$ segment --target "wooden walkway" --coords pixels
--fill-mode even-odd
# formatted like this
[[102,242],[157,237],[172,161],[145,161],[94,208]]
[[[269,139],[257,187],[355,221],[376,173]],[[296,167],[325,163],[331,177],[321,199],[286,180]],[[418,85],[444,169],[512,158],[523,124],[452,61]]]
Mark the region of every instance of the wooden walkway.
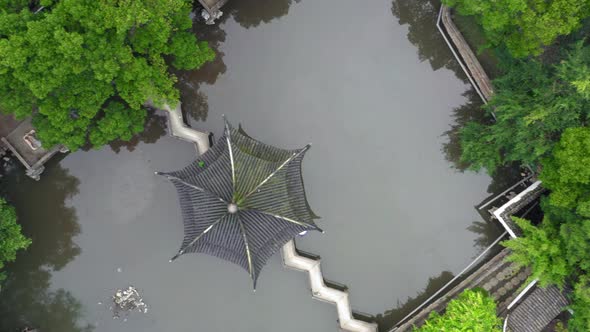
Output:
[[[284,266],[301,271],[308,272],[309,276],[312,295],[316,299],[336,305],[337,309],[339,326],[343,331],[354,332],[377,332],[377,324],[363,321],[355,319],[352,313],[347,291],[334,288],[326,284],[320,266],[320,260],[300,255],[297,251],[294,240],[291,240],[282,247],[282,255]],[[175,137],[188,141],[194,142],[197,147],[197,153],[203,154],[210,146],[209,133],[205,132],[201,132],[191,128],[184,123],[181,111],[180,102],[177,107],[173,110],[167,105],[162,106],[167,112],[169,118],[170,134]]]
[[492,84],[487,74],[481,65],[475,54],[471,49],[461,33],[454,23],[451,17],[451,9],[443,4],[439,13],[437,25],[446,42],[468,77],[474,87],[484,102],[487,103],[491,98],[494,92]]

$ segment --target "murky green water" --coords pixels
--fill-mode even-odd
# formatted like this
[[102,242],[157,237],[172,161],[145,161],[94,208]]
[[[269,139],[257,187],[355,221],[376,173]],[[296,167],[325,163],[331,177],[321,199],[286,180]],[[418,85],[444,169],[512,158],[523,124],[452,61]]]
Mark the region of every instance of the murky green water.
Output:
[[[198,34],[215,45],[220,55],[216,62],[197,72],[179,73],[184,107],[194,127],[221,134],[223,113],[234,123],[241,123],[248,133],[266,142],[289,148],[314,143],[303,164],[308,198],[327,234],[311,234],[297,242],[301,249],[320,254],[326,277],[349,286],[354,309],[378,316],[382,327],[389,326],[463,267],[500,233],[494,225],[484,224],[474,207],[493,191],[506,185],[481,174],[463,173],[457,159],[456,126],[477,114],[477,101],[434,26],[438,5],[424,0],[378,0],[369,2],[346,0],[266,0],[234,1],[225,8],[226,15],[218,27],[199,28]],[[26,234],[33,238],[33,244],[8,270],[11,276],[0,294],[0,331],[13,331],[25,324],[56,332],[83,331],[253,331],[337,331],[335,308],[311,299],[305,274],[283,269],[279,255],[272,258],[260,277],[258,291],[253,295],[247,273],[236,266],[204,255],[187,255],[171,264],[167,261],[179,248],[183,230],[174,186],[152,172],[179,168],[194,159],[194,146],[167,136],[165,118],[158,114],[150,120],[146,132],[132,142],[116,144],[97,151],[81,151],[52,162],[40,182],[31,181],[18,171],[2,183],[2,189],[16,206]],[[132,313],[126,320],[113,320],[108,301],[114,290],[132,284],[141,290],[151,310],[146,314]]]

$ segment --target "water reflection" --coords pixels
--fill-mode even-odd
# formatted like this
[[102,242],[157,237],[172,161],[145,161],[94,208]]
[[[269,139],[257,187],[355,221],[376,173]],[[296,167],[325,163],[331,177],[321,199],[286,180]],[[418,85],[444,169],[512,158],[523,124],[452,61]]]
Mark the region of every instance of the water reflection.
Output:
[[[220,46],[226,41],[227,32],[220,27],[229,17],[225,15],[214,25],[206,25],[195,18],[193,25],[192,31],[196,36],[198,40],[206,41],[216,54],[214,61],[207,63],[202,67],[197,70],[187,71],[177,71],[173,72],[179,77],[180,88],[188,84],[196,84],[196,86],[185,86],[188,88],[198,88],[198,84],[205,83],[211,85],[215,83],[218,77],[222,74],[226,72],[227,68],[223,60],[224,54]],[[185,100],[185,97],[180,100]]]
[[192,120],[197,121],[206,121],[208,114],[209,110],[209,106],[207,97],[204,93],[200,91],[198,85],[191,84],[191,82],[183,82],[184,87],[181,89],[182,101],[183,101],[182,106],[183,112],[185,116],[189,116]]
[[[468,83],[467,78],[449,49],[436,26],[436,22],[441,2],[437,0],[393,0],[392,5],[392,14],[398,18],[398,24],[408,25],[408,40],[418,48],[418,57],[423,61],[428,60],[433,70],[437,70],[443,67],[453,71],[457,77]],[[442,149],[446,158],[456,171],[464,172],[470,165],[460,160],[461,150],[459,135],[460,129],[469,121],[487,122],[492,120],[481,108],[482,102],[480,98],[472,88],[462,95],[468,99],[463,105],[453,110],[453,123],[450,129],[442,134],[448,138]],[[498,170],[493,176],[492,182],[488,188],[488,193],[497,193],[505,189],[520,179],[520,171],[516,165],[509,165]]]
[[[80,253],[80,248],[73,242],[72,238],[80,233],[76,213],[74,208],[66,206],[66,201],[78,193],[79,180],[70,175],[68,171],[56,163],[60,162],[56,159],[47,165],[47,170],[41,181],[37,182],[30,179],[19,168],[14,172],[19,173],[9,177],[6,181],[14,182],[6,184],[10,189],[7,196],[17,209],[19,221],[24,231],[33,241],[27,252],[25,261],[30,265],[48,267],[54,270],[59,270]],[[53,222],[49,223],[39,222],[41,220],[47,220],[50,215]],[[36,208],[30,208],[33,203]],[[45,194],[52,191],[52,195]]]
[[409,41],[418,48],[418,56],[421,61],[428,61],[434,71],[444,67],[453,71],[457,77],[467,82],[467,78],[445,43],[444,40],[436,26],[437,19],[440,6],[440,1],[434,0],[394,0],[392,4],[392,12],[394,16],[398,18],[398,23],[402,25],[408,25],[408,31],[407,36]]
[[[1,331],[21,331],[25,328],[36,328],[40,331],[83,332],[89,332],[95,330],[92,325],[79,326],[78,321],[82,311],[82,306],[70,293],[61,289],[54,292],[50,292],[45,289],[29,289],[21,288],[21,292],[17,292],[3,291],[0,306],[0,314],[3,318],[0,324]],[[9,305],[9,301],[13,303],[13,305]]]
[[[482,108],[483,103],[478,95],[473,89],[469,89],[463,95],[467,100],[464,104],[452,110],[453,123],[450,125],[450,129],[443,133],[442,137],[446,137],[446,142],[443,144],[442,149],[446,160],[450,163],[452,168],[460,172],[463,172],[468,169],[470,164],[461,160],[461,152],[460,131],[468,122],[473,121],[483,123],[488,123],[493,120]],[[511,164],[503,167],[499,167],[494,174],[491,175],[492,180],[486,191],[493,195],[501,192],[522,179],[524,173],[517,164]]]
[[[66,290],[50,290],[52,272],[61,269],[80,253],[80,249],[73,241],[73,237],[80,233],[75,209],[67,206],[66,201],[78,193],[79,180],[69,174],[67,170],[56,164],[59,160],[53,160],[39,183],[25,176],[23,170],[15,169],[13,174],[2,182],[2,191],[15,206],[24,232],[33,241],[28,250],[19,254],[16,262],[7,266],[8,277],[2,287],[0,299],[0,331],[16,331],[25,327],[33,327],[45,331],[83,332],[93,330],[92,326],[78,326],[82,309],[81,304]],[[45,195],[49,191],[53,195]]]
[[224,8],[227,15],[231,15],[237,23],[246,29],[259,26],[262,23],[268,23],[277,18],[287,15],[292,4],[294,3],[298,3],[302,0],[244,0],[240,1],[232,1]]
[[[478,235],[474,240],[474,247],[478,248],[482,251],[492,244],[499,236],[499,227],[494,221],[490,220],[484,220],[482,221],[475,221],[470,225],[466,229]],[[473,258],[477,257],[478,254],[473,256]]]
[[379,331],[387,331],[393,327],[397,323],[426,300],[433,294],[445,285],[449,281],[453,278],[453,274],[448,271],[443,271],[439,276],[429,278],[427,285],[424,290],[414,297],[409,298],[403,303],[398,303],[396,308],[389,310],[382,314],[378,314],[375,319],[379,326]]
[[449,130],[442,134],[447,137],[447,142],[443,144],[442,150],[444,153],[446,160],[450,162],[453,168],[461,172],[465,171],[469,166],[469,164],[461,160],[460,130],[470,121],[475,121],[480,122],[489,121],[489,117],[486,116],[486,112],[482,110],[482,102],[479,96],[473,89],[468,89],[463,95],[468,100],[463,105],[457,108],[453,109],[452,113],[453,121]]
[[224,14],[214,25],[207,26],[196,18],[193,24],[193,32],[199,40],[206,40],[216,53],[215,60],[194,71],[175,71],[174,73],[179,79],[177,86],[181,93],[183,113],[195,121],[206,121],[209,109],[207,96],[200,91],[200,84],[214,85],[220,75],[226,73],[227,67],[223,59],[225,55],[221,46],[226,40],[227,34],[222,27],[230,18],[246,29],[252,28],[269,23],[273,20],[287,15],[293,3],[298,3],[302,0],[245,0],[241,1],[231,1],[223,8]]
[[166,134],[167,120],[166,116],[162,114],[159,114],[153,111],[149,111],[144,126],[144,130],[140,133],[135,135],[128,141],[117,140],[108,144],[114,152],[119,153],[123,147],[125,149],[130,152],[134,151],[137,145],[141,142],[148,144],[152,144]]
[[223,60],[224,54],[221,49],[221,45],[226,39],[226,32],[219,26],[227,20],[228,16],[224,15],[215,25],[206,25],[196,19],[193,23],[193,32],[199,40],[207,41],[214,50],[216,54],[216,58],[211,62],[206,64],[197,70],[187,71],[173,71],[178,78],[177,88],[180,90],[183,113],[196,121],[205,121],[207,118],[209,107],[206,95],[200,91],[200,85],[205,84],[214,85],[218,78],[228,70]]
[[527,175],[529,171],[525,169],[521,168],[521,166],[516,163],[514,163],[499,168],[492,176],[492,181],[488,187],[488,192],[497,194],[505,190],[524,178]]
[[[463,172],[468,169],[469,164],[461,160],[461,152],[460,131],[469,121],[484,122],[489,122],[491,119],[482,108],[482,102],[479,96],[473,89],[469,89],[463,95],[467,100],[463,105],[452,110],[453,121],[449,130],[443,133],[443,137],[447,140],[442,147],[446,160],[450,163],[451,167],[459,172]],[[475,207],[478,210],[483,220],[475,221],[466,229],[478,235],[474,240],[474,246],[482,250],[488,247],[498,236],[500,228],[496,221],[491,219],[487,209],[479,210],[478,208],[480,204]],[[492,179],[486,191],[491,194],[482,203],[488,200],[517,182],[521,179],[519,168],[515,165],[508,165],[510,166],[500,168],[492,175]]]

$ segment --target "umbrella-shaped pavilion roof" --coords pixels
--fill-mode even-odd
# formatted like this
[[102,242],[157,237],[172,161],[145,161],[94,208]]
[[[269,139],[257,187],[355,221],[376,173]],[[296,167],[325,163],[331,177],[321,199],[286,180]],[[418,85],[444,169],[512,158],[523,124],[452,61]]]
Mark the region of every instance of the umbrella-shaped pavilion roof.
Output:
[[215,256],[241,266],[249,272],[255,287],[259,275],[268,258],[299,233],[308,230],[320,230],[313,220],[317,218],[309,207],[305,193],[301,169],[303,157],[311,145],[295,150],[285,150],[268,145],[251,138],[241,129],[235,129],[226,122],[224,135],[218,139],[216,144],[194,162],[180,170],[166,173],[162,172],[156,173],[166,177],[173,183],[178,191],[184,224],[184,239],[179,251],[172,260],[185,253],[203,253]]

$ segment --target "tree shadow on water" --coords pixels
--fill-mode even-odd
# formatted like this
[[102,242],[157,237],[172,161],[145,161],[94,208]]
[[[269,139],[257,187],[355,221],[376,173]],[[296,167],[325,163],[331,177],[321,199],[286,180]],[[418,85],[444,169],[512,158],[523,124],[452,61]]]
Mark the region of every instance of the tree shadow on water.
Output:
[[[452,114],[453,118],[453,123],[448,131],[444,132],[442,136],[446,138],[446,142],[443,143],[442,150],[446,159],[450,164],[452,168],[459,172],[471,171],[469,169],[470,163],[461,160],[461,149],[460,130],[469,122],[490,123],[494,119],[482,108],[483,104],[478,94],[473,89],[469,89],[463,95],[468,100],[462,105],[454,109]],[[491,181],[487,188],[487,192],[491,195],[474,207],[482,217],[482,220],[474,222],[466,229],[478,235],[474,240],[474,245],[482,251],[486,248],[502,233],[497,221],[492,219],[488,209],[492,206],[481,209],[478,208],[483,203],[489,200],[516,183],[522,179],[522,172],[519,166],[515,164],[511,164],[497,169],[491,176]]]
[[206,25],[196,17],[193,21],[193,32],[199,41],[206,41],[215,52],[216,56],[213,61],[205,64],[200,69],[187,71],[172,70],[173,74],[179,79],[176,85],[180,92],[183,113],[196,121],[205,121],[207,118],[209,107],[206,95],[200,89],[202,84],[213,85],[221,75],[226,72],[227,67],[223,59],[225,55],[221,49],[222,44],[226,41],[226,31],[220,27],[229,17],[225,15],[214,25]]
[[440,7],[440,1],[434,0],[393,0],[392,5],[392,14],[397,17],[399,25],[408,25],[407,39],[418,48],[418,55],[420,60],[429,62],[433,70],[437,70],[444,67],[454,72],[457,77],[467,83],[467,78],[445,42],[436,25],[437,20]]
[[[453,122],[448,130],[441,135],[447,139],[442,146],[442,151],[446,159],[451,165],[451,167],[459,172],[469,171],[470,163],[461,160],[461,146],[460,131],[469,122],[473,121],[485,124],[489,124],[493,122],[493,118],[483,109],[483,103],[478,95],[473,89],[469,89],[462,95],[468,99],[464,104],[456,108],[452,112]],[[529,172],[523,169],[516,163],[512,163],[498,168],[491,176],[492,180],[486,191],[492,195],[498,194],[522,179]]]
[[450,129],[443,133],[442,137],[446,137],[447,142],[443,143],[442,151],[444,152],[445,158],[451,165],[452,168],[460,172],[463,172],[469,168],[470,164],[461,160],[461,152],[460,131],[469,121],[482,122],[489,122],[490,118],[482,108],[483,103],[478,95],[473,89],[469,89],[462,95],[467,98],[467,102],[452,111],[453,123],[450,128]]
[[[184,71],[173,70],[173,72],[179,79],[180,88],[183,88],[182,84],[187,82],[197,86],[203,83],[213,85],[219,76],[226,72],[227,68],[223,60],[225,54],[221,49],[223,44],[226,40],[227,34],[222,27],[223,23],[228,19],[228,15],[224,15],[213,25],[206,25],[196,16],[193,20],[193,26],[192,31],[199,41],[205,41],[215,52],[216,57],[213,61],[205,64],[200,68],[196,70]],[[189,88],[194,88],[194,86],[189,86]]]
[[246,29],[257,27],[263,23],[268,23],[275,19],[282,17],[288,14],[292,4],[301,2],[301,0],[242,0],[240,1],[233,1],[227,4],[224,8],[226,15],[231,15],[236,22]]
[[[501,230],[499,226],[496,221],[492,220],[482,220],[478,221],[475,221],[466,229],[478,235],[474,240],[474,247],[478,248],[481,253],[494,242],[501,234]],[[473,258],[477,257],[479,253],[473,256]]]
[[119,153],[122,148],[126,148],[130,152],[134,151],[136,147],[140,142],[148,144],[153,144],[166,134],[167,120],[166,116],[162,114],[158,114],[150,109],[147,115],[143,131],[133,136],[129,141],[117,140],[108,144],[115,153]]
[[223,59],[225,55],[222,49],[222,45],[226,40],[227,34],[223,27],[230,18],[246,29],[254,28],[272,21],[288,14],[291,7],[294,3],[298,3],[302,0],[243,0],[241,1],[231,1],[222,8],[224,15],[213,25],[205,25],[196,14],[193,24],[193,31],[198,40],[205,41],[213,48],[216,54],[216,58],[197,70],[187,71],[172,71],[178,78],[177,88],[180,89],[183,113],[195,121],[206,121],[208,113],[209,106],[206,94],[201,89],[202,84],[213,85],[221,75],[227,72],[227,67]]
[[32,239],[32,243],[28,249],[19,253],[16,262],[7,265],[6,270],[8,277],[3,283],[0,293],[0,331],[15,332],[27,327],[36,328],[41,331],[84,332],[93,331],[92,325],[82,326],[78,325],[82,312],[82,304],[64,289],[50,290],[52,272],[62,269],[80,253],[80,249],[73,241],[73,237],[81,233],[75,209],[66,205],[67,201],[78,193],[79,180],[58,164],[59,160],[51,160],[40,182],[36,182],[26,177],[21,169],[16,169],[14,174],[6,177],[1,184],[2,193],[16,208],[19,222],[22,226],[24,234]]
[[191,89],[183,89],[182,98],[183,102],[182,106],[184,114],[188,116],[192,119],[196,121],[206,121],[207,119],[209,108],[208,97],[196,87]]
[[393,309],[385,311],[383,314],[378,314],[375,318],[375,320],[379,326],[379,331],[387,331],[394,327],[397,323],[431,296],[453,278],[453,274],[448,271],[443,271],[441,274],[435,277],[429,278],[428,282],[424,290],[420,292],[414,297],[408,298],[404,303],[398,303],[397,307]]

